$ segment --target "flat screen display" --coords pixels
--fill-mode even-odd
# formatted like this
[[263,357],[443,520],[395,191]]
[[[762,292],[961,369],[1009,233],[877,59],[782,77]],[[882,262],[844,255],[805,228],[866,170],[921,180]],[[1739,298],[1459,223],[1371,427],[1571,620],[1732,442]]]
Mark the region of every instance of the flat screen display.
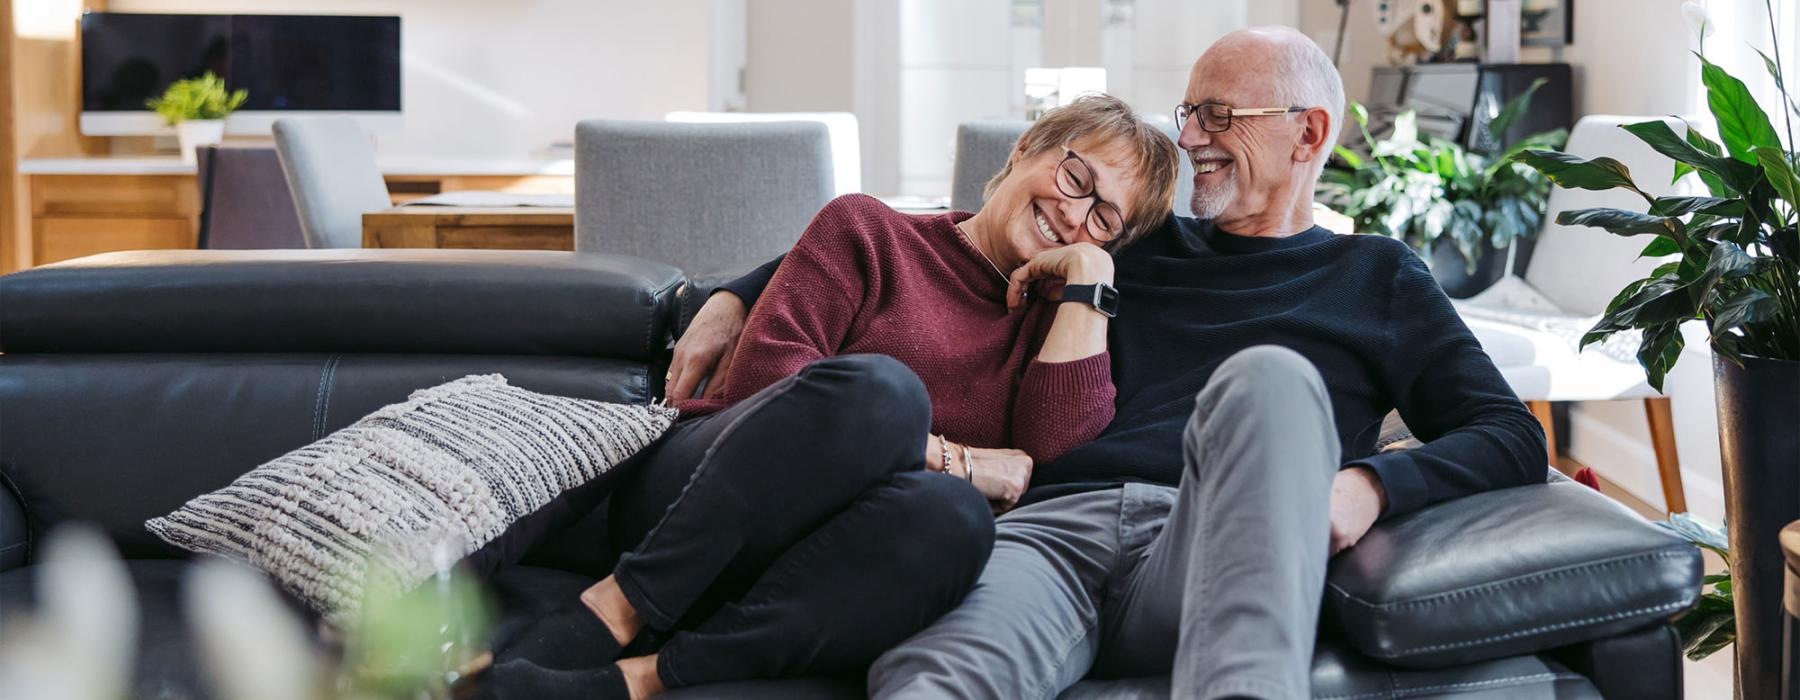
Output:
[[241,109],[267,111],[400,111],[400,18],[386,16],[182,15],[88,12],[81,18],[83,112],[145,111],[145,101],[160,94],[171,82],[212,71],[224,79],[229,89],[247,89],[248,99]]

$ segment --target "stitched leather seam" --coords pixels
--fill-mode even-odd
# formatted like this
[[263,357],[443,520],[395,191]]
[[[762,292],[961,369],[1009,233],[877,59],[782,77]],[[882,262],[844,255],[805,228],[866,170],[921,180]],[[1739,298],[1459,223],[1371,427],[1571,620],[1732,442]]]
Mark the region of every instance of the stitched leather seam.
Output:
[[321,370],[315,395],[315,408],[313,422],[312,440],[316,441],[322,438],[331,379],[336,365],[341,355],[334,354],[327,359]]
[[23,542],[0,551],[9,551],[18,546],[25,546],[25,563],[30,564],[32,560],[32,545],[34,541],[32,530],[34,520],[31,514],[31,508],[21,492],[5,470],[0,470],[0,483],[12,496],[19,505],[24,518],[25,538]]
[[[646,330],[642,346],[646,353],[646,357],[653,361],[657,351],[655,346],[654,327],[657,319],[658,301],[665,293],[681,284],[685,283],[685,276],[654,290],[651,295]],[[680,306],[680,299],[675,302]]]
[[1667,558],[1691,554],[1684,544],[1681,549],[1634,554],[1600,562],[1596,562],[1547,571],[1525,574],[1505,581],[1485,583],[1414,599],[1381,603],[1376,603],[1359,598],[1328,579],[1327,585],[1339,599],[1372,610],[1399,609],[1430,606],[1434,604],[1462,599],[1481,593],[1496,591],[1527,584],[1631,564],[1641,560]]
[[1393,658],[1482,645],[1525,637],[1543,633],[1575,628],[1649,614],[1669,613],[1684,609],[1691,605],[1693,601],[1687,600],[1618,612],[1610,614],[1557,623],[1465,641],[1424,646],[1382,653],[1380,658]]
[[1450,691],[1523,684],[1527,682],[1545,681],[1577,680],[1583,678],[1577,674],[1547,673],[1487,680],[1406,688],[1396,688],[1384,691],[1346,695],[1317,696],[1316,700],[1359,700],[1369,698],[1398,698],[1412,695]]

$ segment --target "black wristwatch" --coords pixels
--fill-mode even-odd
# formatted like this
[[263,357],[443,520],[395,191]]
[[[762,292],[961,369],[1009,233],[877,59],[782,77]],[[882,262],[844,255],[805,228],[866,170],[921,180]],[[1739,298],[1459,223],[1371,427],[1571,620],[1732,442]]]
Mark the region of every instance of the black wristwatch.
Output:
[[1079,303],[1091,305],[1095,310],[1109,318],[1113,318],[1117,316],[1120,299],[1119,291],[1108,283],[1101,282],[1094,284],[1064,285],[1061,294],[1061,303]]

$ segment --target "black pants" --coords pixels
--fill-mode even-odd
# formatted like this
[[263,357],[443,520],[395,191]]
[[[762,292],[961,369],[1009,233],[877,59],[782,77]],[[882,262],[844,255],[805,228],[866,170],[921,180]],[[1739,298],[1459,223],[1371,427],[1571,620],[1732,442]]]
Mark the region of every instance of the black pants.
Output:
[[638,460],[638,469],[613,495],[610,533],[624,555],[613,574],[648,627],[673,634],[659,654],[658,674],[669,688],[732,680],[862,673],[875,658],[956,606],[972,588],[992,549],[995,528],[987,501],[970,485],[952,476],[921,469],[931,408],[922,384],[908,368],[886,356],[852,355],[819,360],[793,376],[720,413],[681,423]]

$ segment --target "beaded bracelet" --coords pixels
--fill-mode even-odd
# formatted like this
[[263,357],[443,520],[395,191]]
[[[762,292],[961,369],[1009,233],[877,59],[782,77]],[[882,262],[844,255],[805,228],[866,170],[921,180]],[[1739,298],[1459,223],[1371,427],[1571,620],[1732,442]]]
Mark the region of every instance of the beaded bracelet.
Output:
[[936,437],[940,440],[941,455],[941,461],[936,470],[945,473],[949,473],[951,457],[950,442],[942,434]]

